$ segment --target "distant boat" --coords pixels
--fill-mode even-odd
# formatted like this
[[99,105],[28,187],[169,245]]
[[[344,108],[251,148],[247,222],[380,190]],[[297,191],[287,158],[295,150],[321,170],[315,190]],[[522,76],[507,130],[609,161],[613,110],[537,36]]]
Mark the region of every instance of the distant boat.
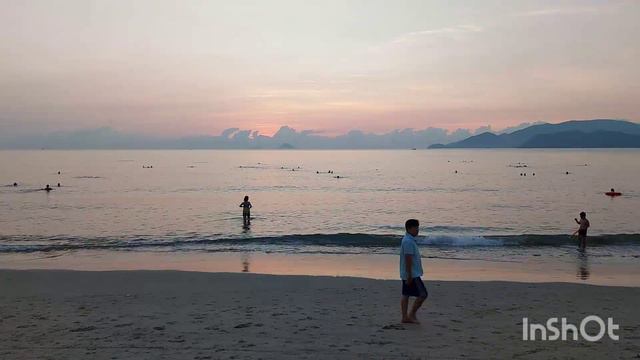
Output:
[[410,150],[417,150],[417,148],[413,148]]

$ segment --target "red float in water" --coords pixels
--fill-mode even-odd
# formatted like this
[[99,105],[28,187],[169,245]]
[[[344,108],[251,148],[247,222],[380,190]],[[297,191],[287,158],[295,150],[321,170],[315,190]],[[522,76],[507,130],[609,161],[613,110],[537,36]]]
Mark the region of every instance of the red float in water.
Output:
[[609,191],[611,192],[606,192],[605,195],[613,197],[622,195],[622,193],[618,192],[613,192]]

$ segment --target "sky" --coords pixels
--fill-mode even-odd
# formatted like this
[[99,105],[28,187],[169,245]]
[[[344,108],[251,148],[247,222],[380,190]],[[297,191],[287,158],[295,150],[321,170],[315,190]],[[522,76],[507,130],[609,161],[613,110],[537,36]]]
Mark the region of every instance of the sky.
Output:
[[279,1],[180,1],[0,0],[0,131],[4,136],[45,134],[51,132],[109,128],[120,132],[164,136],[216,135],[231,127],[273,136],[282,125],[331,137],[356,129],[376,134],[407,128],[476,129],[490,124],[495,129],[536,121],[557,122],[572,119],[613,118],[640,121],[640,1],[371,1]]

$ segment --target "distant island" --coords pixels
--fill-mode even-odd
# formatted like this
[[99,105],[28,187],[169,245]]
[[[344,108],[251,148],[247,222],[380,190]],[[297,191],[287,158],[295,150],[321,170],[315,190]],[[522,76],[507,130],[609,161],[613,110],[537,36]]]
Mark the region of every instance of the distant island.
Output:
[[476,148],[640,148],[640,124],[621,120],[597,119],[595,120],[575,120],[554,124],[547,123],[534,125],[509,133],[497,134],[486,132],[458,141],[447,144],[432,144],[428,149],[453,149]]
[[284,143],[282,144],[277,148],[286,150],[289,149],[294,149],[296,148],[292,145],[288,143]]

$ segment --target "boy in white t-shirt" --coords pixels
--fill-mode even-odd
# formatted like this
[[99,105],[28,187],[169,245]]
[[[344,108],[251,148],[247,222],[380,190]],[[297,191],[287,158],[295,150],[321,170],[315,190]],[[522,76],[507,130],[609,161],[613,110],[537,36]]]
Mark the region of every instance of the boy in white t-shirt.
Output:
[[[419,232],[419,221],[415,219],[408,219],[405,224],[406,233],[402,241],[400,251],[400,276],[402,280],[402,296],[401,300],[402,320],[403,323],[419,323],[416,313],[428,296],[427,290],[424,284],[420,278],[423,274],[420,252],[415,239]],[[408,313],[409,297],[416,297],[410,312]]]

